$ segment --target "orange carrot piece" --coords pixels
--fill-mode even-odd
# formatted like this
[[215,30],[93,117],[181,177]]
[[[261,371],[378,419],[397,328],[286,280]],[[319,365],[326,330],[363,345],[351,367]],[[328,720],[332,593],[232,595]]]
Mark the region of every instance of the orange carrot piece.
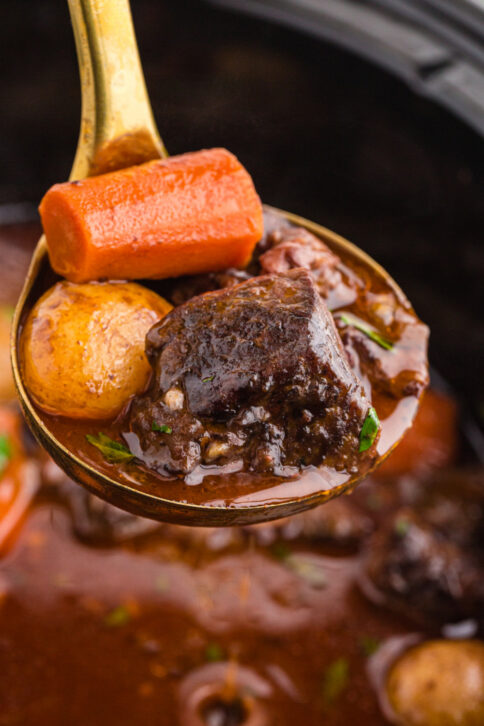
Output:
[[8,406],[0,406],[0,434],[3,438],[2,457],[0,472],[0,554],[4,554],[5,549],[13,540],[14,536],[18,531],[20,525],[38,488],[40,480],[37,466],[27,459],[22,441],[22,420],[20,414]]
[[222,148],[214,148],[155,161],[79,181],[56,184],[46,193],[39,207],[52,267],[58,273],[74,283],[103,279],[156,279],[201,273],[246,265],[263,230],[262,207],[250,176],[234,155]]

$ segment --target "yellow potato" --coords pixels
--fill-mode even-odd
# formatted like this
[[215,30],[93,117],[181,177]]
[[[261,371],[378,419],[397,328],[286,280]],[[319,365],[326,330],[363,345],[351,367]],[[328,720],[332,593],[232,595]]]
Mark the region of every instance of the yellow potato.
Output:
[[151,370],[145,354],[145,336],[150,327],[173,307],[154,292],[134,283],[96,283],[74,284],[63,281],[58,283],[42,296],[29,314],[21,339],[21,356],[23,377],[33,401],[46,412],[74,418],[99,419],[113,418],[123,408],[131,396],[144,390]]
[[407,726],[482,726],[484,722],[484,643],[474,640],[462,641],[434,640],[412,648],[402,655],[390,671],[387,680],[387,696],[400,724]]

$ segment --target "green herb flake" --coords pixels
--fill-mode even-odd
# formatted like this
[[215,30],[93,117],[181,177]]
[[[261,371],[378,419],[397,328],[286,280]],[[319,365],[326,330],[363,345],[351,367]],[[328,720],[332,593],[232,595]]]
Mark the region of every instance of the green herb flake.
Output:
[[408,532],[410,528],[410,523],[408,519],[401,517],[395,521],[394,528],[395,533],[400,537],[404,538]]
[[316,589],[323,589],[328,585],[326,572],[320,563],[297,554],[291,554],[286,557],[284,561],[285,565],[301,578],[306,581],[309,585]]
[[14,306],[10,305],[3,305],[2,307],[2,311],[3,315],[7,318],[8,321],[11,321],[13,318],[15,310]]
[[155,587],[158,592],[163,593],[167,592],[169,589],[169,582],[166,576],[164,575],[158,575],[155,580]]
[[10,440],[7,434],[0,434],[0,476],[4,472],[12,456],[12,448]]
[[272,555],[277,559],[283,561],[291,555],[291,548],[286,542],[282,541],[277,541],[271,546],[270,550]]
[[373,341],[386,350],[391,350],[394,346],[393,342],[389,341],[368,325],[354,316],[346,314],[342,314],[337,317],[344,323],[355,328],[364,334]]
[[379,649],[380,645],[380,641],[376,638],[372,636],[363,635],[360,639],[359,644],[361,650],[366,657],[370,657]]
[[368,411],[361,430],[359,438],[359,453],[366,451],[371,447],[377,436],[380,426],[380,422],[376,411],[372,406]]
[[207,644],[205,651],[205,659],[209,662],[217,662],[225,659],[225,655],[224,651],[221,646],[216,643],[212,642],[212,643]]
[[341,695],[348,685],[349,675],[349,666],[348,661],[344,658],[339,658],[329,665],[326,670],[324,675],[322,687],[322,694],[325,704],[332,705]]
[[118,627],[126,625],[130,621],[131,617],[130,613],[126,607],[122,605],[119,605],[107,614],[104,619],[104,623],[109,627]]
[[164,424],[157,424],[154,420],[152,423],[152,431],[154,431],[166,434],[172,434],[173,429],[169,426]]
[[111,463],[126,463],[132,460],[134,456],[124,444],[113,440],[109,437],[101,432],[99,432],[98,437],[88,434],[86,436],[87,441],[98,449],[103,455],[106,460]]
[[213,375],[203,378],[202,381],[203,383],[208,382],[210,382],[214,380],[215,375],[213,373]]

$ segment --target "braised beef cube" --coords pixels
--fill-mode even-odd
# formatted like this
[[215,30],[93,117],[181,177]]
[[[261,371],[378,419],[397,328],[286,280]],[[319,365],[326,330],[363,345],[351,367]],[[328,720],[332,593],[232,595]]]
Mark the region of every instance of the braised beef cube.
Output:
[[[300,267],[310,271],[320,294],[330,310],[336,312],[336,322],[350,365],[358,376],[367,378],[373,390],[398,399],[408,396],[419,396],[428,383],[427,356],[428,328],[417,319],[408,301],[389,290],[376,291],[363,270],[354,271],[320,238],[306,229],[292,224],[280,213],[266,208],[264,212],[264,235],[255,248],[253,257],[245,270],[232,269],[174,280],[163,288],[162,294],[177,306],[200,294],[229,287],[260,274],[283,274]],[[352,324],[345,322],[349,312],[352,318],[360,316],[363,325],[380,335],[393,348],[387,349]]]
[[321,287],[326,291],[337,285],[342,278],[338,268],[341,261],[321,240],[303,228],[289,226],[274,230],[268,237],[269,249],[260,256],[259,261],[263,272],[272,273],[285,273],[292,269],[301,267],[315,272]]
[[112,546],[144,536],[159,529],[161,525],[157,522],[124,511],[104,501],[75,484],[65,476],[59,487],[60,496],[70,510],[71,516],[71,526],[74,533],[81,541],[94,546]]
[[244,470],[283,473],[306,466],[324,464],[354,474],[370,466],[376,454],[374,444],[367,452],[359,453],[359,435],[370,406],[362,386],[350,368],[332,319],[308,271],[299,268],[286,274],[258,277],[224,290],[204,294],[175,309],[148,332],[146,351],[155,373],[148,393],[135,399],[131,412],[131,430],[137,437],[139,448],[134,453],[156,471],[187,473],[200,464],[221,464],[237,461]]
[[484,623],[484,568],[471,549],[461,547],[432,526],[421,514],[410,508],[404,507],[396,512],[370,539],[362,582],[363,590],[373,599],[425,625],[438,625],[473,618]]
[[301,540],[310,545],[317,543],[333,546],[344,552],[356,550],[372,532],[373,524],[371,520],[354,502],[354,497],[337,497],[316,508],[279,520],[245,527],[244,531],[250,534],[259,545],[271,545],[278,541],[283,541]]
[[375,331],[387,345],[398,340],[398,346],[387,350],[367,334],[351,323],[347,324],[345,316],[336,315],[336,323],[350,362],[370,380],[373,388],[396,398],[408,396],[419,396],[428,385],[427,353],[428,329],[426,325],[416,320],[409,306],[399,305],[393,296],[389,294],[376,295],[368,293],[364,296],[367,303],[365,307],[366,314]]
[[183,304],[192,298],[203,293],[233,286],[247,280],[252,276],[248,271],[231,268],[220,272],[214,272],[200,275],[178,278],[165,285],[163,292],[165,297],[176,306]]
[[279,222],[279,226],[273,226],[266,234],[264,239],[256,250],[258,261],[262,274],[267,273],[280,274],[299,267],[309,270],[313,276],[319,292],[326,301],[331,309],[350,304],[355,301],[361,282],[349,269],[343,267],[341,259],[319,238],[304,228]]
[[474,469],[454,470],[446,470],[434,475],[422,489],[419,505],[427,521],[446,537],[461,547],[472,551],[478,555],[484,564],[484,471],[480,466]]
[[282,528],[286,536],[301,537],[310,542],[321,542],[342,547],[358,547],[370,534],[373,528],[372,521],[361,509],[356,506],[352,497],[338,497],[320,506],[289,518],[283,521]]

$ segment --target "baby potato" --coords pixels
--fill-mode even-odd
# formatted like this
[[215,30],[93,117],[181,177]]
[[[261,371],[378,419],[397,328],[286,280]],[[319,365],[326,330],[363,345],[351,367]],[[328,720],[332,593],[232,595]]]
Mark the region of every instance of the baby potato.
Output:
[[73,418],[96,419],[112,418],[121,411],[131,396],[145,389],[151,370],[145,354],[145,336],[150,327],[173,307],[157,294],[137,284],[116,282],[76,284],[63,281],[56,284],[41,297],[30,312],[21,337],[21,362],[24,381],[32,399],[40,408],[49,413]]
[[412,648],[402,655],[389,672],[386,686],[388,699],[397,717],[397,723],[407,726],[482,726],[484,722],[484,643],[474,640],[434,640]]

